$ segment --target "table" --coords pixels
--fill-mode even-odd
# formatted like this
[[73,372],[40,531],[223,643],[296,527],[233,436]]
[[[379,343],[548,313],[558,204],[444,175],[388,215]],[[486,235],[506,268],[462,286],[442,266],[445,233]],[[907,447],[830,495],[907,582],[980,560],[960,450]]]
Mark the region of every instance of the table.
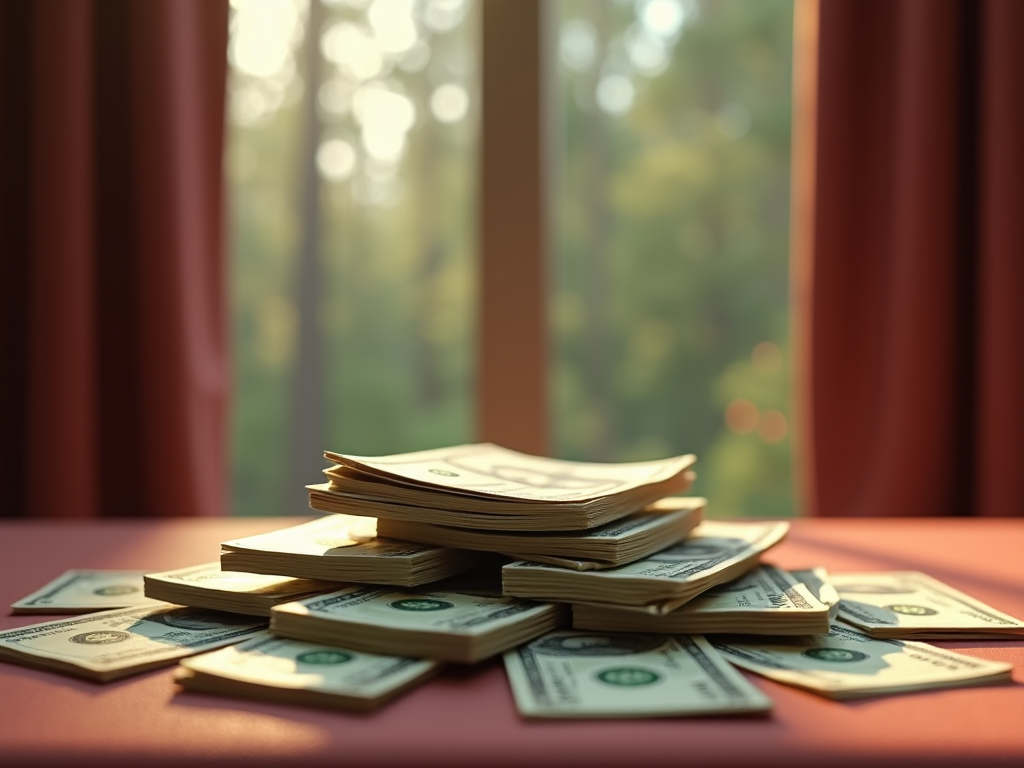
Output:
[[[980,657],[1014,663],[1014,684],[837,703],[751,676],[776,704],[771,716],[717,717],[607,721],[522,721],[518,716],[499,660],[448,672],[374,713],[361,716],[178,692],[168,668],[104,685],[0,662],[0,763],[6,768],[25,765],[112,766],[262,766],[286,763],[293,766],[591,766],[654,765],[827,767],[1024,765],[1024,642],[959,641],[935,644]],[[821,564],[835,571],[913,569],[928,573],[1014,616],[1024,616],[1024,519],[797,519],[788,539],[769,558],[785,568]],[[217,559],[220,541],[295,524],[295,518],[224,519],[3,521],[0,525],[0,600],[5,606],[69,568],[170,569]],[[10,628],[44,620],[48,617],[3,616],[0,627]]]

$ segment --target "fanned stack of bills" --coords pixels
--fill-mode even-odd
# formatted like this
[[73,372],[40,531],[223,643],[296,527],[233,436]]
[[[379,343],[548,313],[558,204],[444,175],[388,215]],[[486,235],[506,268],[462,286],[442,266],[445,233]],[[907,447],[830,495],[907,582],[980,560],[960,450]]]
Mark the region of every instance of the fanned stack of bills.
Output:
[[420,544],[374,538],[373,520],[337,514],[285,529],[221,543],[221,566],[224,570],[277,575],[328,581],[382,584],[410,587],[429,583],[476,567],[482,561],[477,553]]
[[264,633],[236,645],[183,660],[174,678],[185,690],[303,705],[317,706],[352,711],[369,711],[434,675],[442,667],[438,662],[380,655],[280,638]]
[[923,573],[911,571],[892,572],[845,573],[832,576],[831,580],[842,598],[840,616],[846,622],[877,638],[931,639],[1009,639],[1024,636],[1024,622],[999,611]]
[[653,615],[628,608],[605,605],[573,604],[573,628],[600,631],[687,634],[735,633],[766,635],[791,635],[828,633],[830,624],[830,607],[819,600],[809,588],[791,573],[769,565],[762,565],[735,580],[711,589],[673,611],[663,615]]
[[222,571],[219,563],[215,562],[192,567],[144,575],[145,593],[148,597],[180,605],[259,616],[269,617],[273,606],[337,589],[338,583],[250,573]]
[[13,614],[76,614],[143,605],[157,605],[161,603],[144,595],[144,572],[140,571],[75,569],[67,571],[38,590],[12,604],[11,609]]
[[278,606],[273,609],[271,629],[274,634],[301,640],[341,645],[358,650],[466,663],[474,663],[509,649],[567,623],[567,610],[561,606],[540,604],[506,598],[494,598],[439,591],[397,592],[382,588],[352,587],[333,593]]
[[1010,681],[1012,665],[967,656],[917,642],[873,638],[840,623],[834,623],[827,634],[768,642],[748,638],[712,639],[712,644],[736,665],[774,680],[835,699],[844,699],[919,691],[929,689],[980,685]]
[[564,631],[552,633],[505,654],[504,661],[517,706],[523,716],[541,718],[619,718],[764,712],[770,709],[771,701],[734,669],[703,637]]
[[690,468],[696,460],[692,454],[659,461],[607,464],[566,461],[528,455],[490,444],[471,444],[391,456],[367,457],[325,452],[325,457],[336,465],[326,471],[329,483],[309,486],[311,507],[323,511],[362,515],[417,523],[484,530],[509,531],[555,531],[588,530],[632,514],[657,499],[685,491],[694,478]]
[[182,657],[236,643],[266,629],[266,621],[226,613],[162,604],[158,605],[106,611],[76,618],[41,623],[0,632],[0,659],[24,665],[61,672],[99,681],[106,681],[173,664]]
[[578,603],[607,604],[632,607],[653,614],[666,614],[713,587],[736,578],[756,566],[762,553],[781,541],[789,529],[789,522],[757,523],[740,523],[705,521],[685,541],[634,563],[602,571],[580,572],[558,567],[521,561],[503,567],[503,587],[505,594],[531,599]]
[[622,519],[588,531],[546,532],[484,531],[380,518],[376,529],[381,536],[449,547],[500,553],[522,560],[552,564],[579,570],[595,570],[626,564],[644,558],[681,541],[701,522],[706,501],[702,498],[670,497],[652,503],[639,512]]

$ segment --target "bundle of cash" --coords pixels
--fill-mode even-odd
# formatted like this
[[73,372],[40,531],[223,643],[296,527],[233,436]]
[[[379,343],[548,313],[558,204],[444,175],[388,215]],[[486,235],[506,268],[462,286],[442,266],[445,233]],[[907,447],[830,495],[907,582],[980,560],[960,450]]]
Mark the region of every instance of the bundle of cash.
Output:
[[41,623],[0,632],[0,659],[27,666],[65,673],[103,682],[173,664],[182,657],[236,643],[266,629],[267,621],[226,613],[161,604],[157,605],[105,611],[86,616]]
[[325,471],[330,482],[310,486],[310,507],[323,511],[365,515],[379,518],[481,530],[518,531],[563,531],[592,529],[634,513],[655,500],[685,491],[692,481],[693,454],[658,461],[606,464],[566,461],[523,454],[491,444],[473,444],[381,457],[354,456],[327,452],[323,455],[336,465]]
[[158,573],[146,574],[144,578],[145,593],[148,597],[180,605],[268,617],[273,606],[337,589],[339,584],[332,582],[239,572],[222,571],[218,562]]
[[77,569],[67,571],[38,590],[12,604],[11,609],[13,614],[76,614],[143,605],[156,605],[161,603],[144,595],[143,571],[107,570],[85,570]]
[[579,570],[594,570],[626,564],[646,557],[683,540],[701,520],[706,500],[701,498],[669,497],[650,504],[640,512],[588,531],[553,532],[483,531],[379,518],[377,525],[378,534],[387,537],[456,548],[502,553],[518,559],[551,564]]
[[385,584],[410,587],[432,582],[476,567],[482,559],[476,553],[427,545],[373,538],[373,520],[345,515],[332,515],[303,524],[272,532],[221,543],[221,567],[226,571],[258,573],[328,581]]
[[828,633],[830,623],[830,608],[791,573],[769,565],[760,565],[740,578],[711,589],[673,611],[663,615],[652,615],[627,608],[605,605],[573,604],[573,628],[586,630],[679,634],[737,633],[767,635],[798,635]]
[[966,656],[918,642],[872,638],[841,623],[833,623],[828,634],[767,641],[748,638],[711,639],[712,644],[734,664],[774,680],[835,699],[843,699],[918,691],[928,689],[980,685],[1010,681],[1012,665]]
[[831,576],[831,580],[842,598],[840,616],[846,622],[856,626],[873,637],[919,639],[1000,639],[1024,636],[1024,622],[1001,612],[923,573],[911,571],[889,572],[845,573]]
[[547,635],[504,655],[504,662],[518,709],[524,717],[551,718],[645,717],[763,712],[770,709],[771,701],[726,662],[705,639],[699,636],[679,636],[561,631]]
[[185,690],[303,705],[317,706],[352,711],[369,711],[434,675],[442,666],[437,662],[358,652],[347,649],[279,638],[263,633],[237,645],[183,660],[174,678]]
[[706,521],[698,526],[687,540],[634,563],[602,571],[580,572],[558,567],[522,561],[503,566],[503,590],[506,595],[542,600],[627,606],[652,614],[666,614],[714,586],[737,578],[757,565],[761,554],[781,541],[789,529],[789,522],[753,523]]
[[566,609],[562,606],[539,604],[506,598],[494,598],[439,591],[398,592],[375,587],[351,587],[336,592],[275,607],[272,612],[271,632],[280,636],[313,642],[343,645],[357,650],[465,663],[474,663],[502,652],[567,623]]

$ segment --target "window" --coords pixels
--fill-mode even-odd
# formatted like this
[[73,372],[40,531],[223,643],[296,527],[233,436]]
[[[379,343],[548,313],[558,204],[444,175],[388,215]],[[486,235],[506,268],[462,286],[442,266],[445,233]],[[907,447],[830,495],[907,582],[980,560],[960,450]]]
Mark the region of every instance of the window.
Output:
[[[786,0],[563,0],[543,4],[549,233],[548,374],[550,450],[563,458],[618,461],[695,451],[700,458],[697,492],[709,496],[713,515],[790,514],[787,258],[792,5]],[[302,483],[316,481],[323,447],[366,454],[399,452],[476,439],[477,179],[481,5],[463,0],[340,0],[309,4],[303,0],[233,0],[228,168],[233,202],[233,319],[235,339],[234,508],[238,514],[302,513],[306,506]]]

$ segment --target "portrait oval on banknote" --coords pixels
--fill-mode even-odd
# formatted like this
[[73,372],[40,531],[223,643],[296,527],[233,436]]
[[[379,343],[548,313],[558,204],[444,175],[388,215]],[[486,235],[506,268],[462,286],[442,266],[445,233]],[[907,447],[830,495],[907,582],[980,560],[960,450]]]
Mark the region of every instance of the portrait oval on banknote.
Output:
[[803,651],[803,655],[816,660],[823,661],[841,663],[846,663],[860,661],[868,658],[868,654],[858,651],[844,648],[826,647],[815,647]]
[[450,609],[456,607],[453,603],[439,599],[429,598],[405,598],[389,603],[389,607],[399,610],[415,612],[420,612],[444,610]]
[[579,656],[613,656],[647,652],[661,647],[665,642],[665,638],[653,635],[644,635],[623,633],[607,634],[598,634],[583,633],[568,635],[559,635],[542,638],[531,645],[531,649],[539,653],[550,655]]
[[93,590],[93,594],[104,596],[117,596],[135,593],[139,591],[138,586],[123,584],[125,585],[109,585]]
[[345,663],[350,661],[355,658],[353,654],[343,651],[337,650],[323,649],[300,653],[296,658],[297,661],[304,664],[317,665],[331,665]]
[[887,609],[899,614],[911,616],[924,616],[937,615],[938,611],[928,607],[909,604],[892,604],[884,606]]
[[73,643],[88,645],[101,645],[122,642],[132,638],[132,634],[127,632],[116,630],[104,630],[78,634],[69,638]]

